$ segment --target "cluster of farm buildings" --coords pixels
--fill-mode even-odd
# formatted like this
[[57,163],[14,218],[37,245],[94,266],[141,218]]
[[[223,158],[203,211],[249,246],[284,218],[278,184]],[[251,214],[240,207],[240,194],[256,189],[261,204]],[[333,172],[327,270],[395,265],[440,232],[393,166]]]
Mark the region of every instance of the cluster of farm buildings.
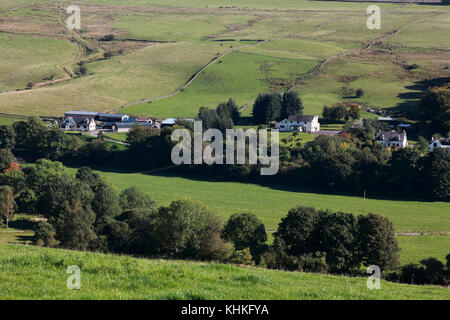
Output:
[[[88,132],[99,131],[122,132],[129,132],[133,127],[138,126],[149,127],[159,129],[169,126],[173,126],[177,123],[177,119],[173,118],[162,119],[148,118],[132,118],[125,114],[116,114],[87,111],[68,111],[61,120],[59,126],[62,130],[69,131],[77,131]],[[275,124],[275,128],[282,132],[306,132],[312,134],[339,135],[341,131],[321,130],[318,115],[290,115],[289,117]],[[403,148],[408,146],[407,135],[405,129],[400,132],[393,130],[389,131],[376,131],[375,142],[387,148]],[[450,139],[446,138],[433,138],[429,146],[431,150],[438,148],[445,148],[450,149]],[[396,123],[396,120],[391,118],[383,118],[379,117],[378,121],[384,121],[403,129],[410,125]],[[193,119],[185,119],[183,120],[193,121]]]
[[137,118],[132,118],[125,114],[116,114],[87,111],[67,111],[58,126],[65,131],[75,131],[88,132],[99,131],[122,132],[129,132],[133,127],[137,126],[150,127],[160,129],[166,126],[171,126],[175,124],[176,120],[175,118],[161,119],[156,119],[147,117]]

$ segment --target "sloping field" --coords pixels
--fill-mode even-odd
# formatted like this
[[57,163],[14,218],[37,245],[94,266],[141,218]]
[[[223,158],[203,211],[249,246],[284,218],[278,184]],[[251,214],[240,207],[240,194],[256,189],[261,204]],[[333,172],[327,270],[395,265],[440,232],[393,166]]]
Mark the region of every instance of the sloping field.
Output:
[[[212,209],[221,217],[228,218],[232,213],[250,212],[256,214],[266,226],[267,230],[275,230],[282,217],[286,216],[289,209],[298,206],[310,206],[318,208],[360,214],[363,210],[363,199],[359,197],[343,196],[303,192],[281,187],[270,187],[244,183],[203,181],[164,175],[152,175],[136,173],[122,173],[98,171],[101,175],[119,191],[134,186],[139,188],[146,192],[160,204],[167,204],[175,199],[187,198],[199,201]],[[449,204],[444,202],[426,202],[366,199],[366,211],[383,215],[392,221],[397,232],[423,232],[430,231],[435,232],[450,231],[450,225]],[[76,169],[70,169],[73,173]]]
[[133,114],[143,114],[163,116],[195,117],[201,106],[216,107],[218,102],[226,101],[231,97],[241,106],[253,100],[260,92],[264,92],[280,85],[293,84],[296,78],[316,65],[316,61],[311,59],[306,60],[272,57],[248,52],[235,52],[221,59],[205,71],[187,88],[175,96],[150,103],[141,104],[127,108],[123,111]]
[[[382,108],[414,108],[418,98],[410,100],[410,92],[415,83],[429,79],[450,76],[448,39],[450,14],[448,7],[438,6],[380,4],[382,11],[382,30],[368,30],[365,25],[367,4],[313,1],[275,1],[271,0],[231,1],[210,0],[201,3],[193,0],[169,1],[151,0],[88,0],[82,2],[82,31],[75,35],[64,28],[64,2],[22,0],[18,2],[6,1],[0,8],[0,36],[16,39],[14,43],[1,42],[0,50],[3,60],[0,81],[0,91],[22,89],[27,83],[67,77],[62,70],[63,66],[74,67],[77,60],[87,60],[87,76],[25,91],[0,93],[0,112],[30,115],[60,115],[68,109],[95,109],[100,111],[115,110],[124,105],[133,105],[126,111],[157,116],[183,117],[195,115],[200,106],[213,106],[232,96],[241,106],[252,102],[259,92],[270,90],[284,90],[294,84],[299,75],[307,73],[322,60],[332,59],[301,82],[296,88],[304,100],[305,113],[320,113],[324,105],[352,99],[336,93],[342,86],[335,75],[359,76],[358,80],[350,84],[352,89],[363,88],[366,94],[360,101]],[[179,95],[158,101],[150,105],[137,102],[171,95],[212,59],[243,42],[238,40],[268,40],[257,47],[245,47],[222,59],[223,67],[216,63],[203,72]],[[404,67],[417,61],[423,70],[405,75]],[[267,61],[277,64],[273,69],[263,67],[259,71],[254,63],[257,55],[261,66]],[[120,54],[110,59],[98,61],[104,50]],[[96,40],[108,34],[115,34],[116,40],[108,43]],[[375,44],[363,54],[357,51],[370,43]],[[177,43],[156,44],[149,41],[177,41]],[[433,69],[425,63],[431,59],[435,61]],[[17,33],[29,41],[19,42]],[[84,47],[86,40],[93,47],[88,50]],[[406,49],[409,57],[401,56]],[[71,42],[74,35],[77,39],[76,43]],[[376,38],[383,43],[376,45]],[[249,54],[245,59],[240,53]]]
[[[198,263],[182,261],[170,261],[137,259],[125,256],[106,255],[37,247],[0,244],[0,299],[183,299],[203,300],[208,299],[341,299],[435,299],[450,300],[450,292],[447,288],[432,286],[417,286],[398,284],[382,281],[380,290],[369,290],[366,286],[367,278],[360,278],[268,270],[257,268],[246,268],[214,263]],[[68,276],[66,269],[73,264],[81,269],[81,290],[68,290],[66,284]]]

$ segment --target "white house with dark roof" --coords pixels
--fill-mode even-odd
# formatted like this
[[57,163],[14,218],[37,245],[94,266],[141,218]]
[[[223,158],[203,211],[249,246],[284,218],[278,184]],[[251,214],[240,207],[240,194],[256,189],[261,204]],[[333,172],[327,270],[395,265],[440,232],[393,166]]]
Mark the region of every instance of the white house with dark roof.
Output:
[[375,142],[380,144],[384,146],[382,147],[389,148],[403,148],[407,146],[408,145],[406,132],[404,131],[403,131],[399,133],[394,130],[390,131],[381,131],[381,130],[377,132],[376,131]]
[[96,124],[93,118],[80,118],[68,117],[64,119],[63,120],[59,126],[62,130],[67,131],[94,131],[97,129]]
[[320,124],[318,120],[318,115],[308,116],[310,115],[290,115],[288,118],[283,120],[276,124],[276,128],[281,132],[290,132],[294,131],[307,132],[318,132],[320,129]]
[[443,138],[437,139],[433,137],[430,145],[429,146],[430,150],[432,151],[435,149],[443,148],[446,149],[450,149],[450,138]]

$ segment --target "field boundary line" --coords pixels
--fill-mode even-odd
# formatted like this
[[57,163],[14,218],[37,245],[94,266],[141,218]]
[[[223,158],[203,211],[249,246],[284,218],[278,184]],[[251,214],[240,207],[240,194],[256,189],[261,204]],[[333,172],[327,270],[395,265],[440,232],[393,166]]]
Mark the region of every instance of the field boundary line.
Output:
[[145,103],[149,103],[160,100],[172,97],[174,96],[192,84],[195,79],[204,71],[221,59],[226,56],[234,52],[243,48],[250,47],[256,47],[260,45],[269,41],[270,40],[264,40],[252,45],[244,45],[231,49],[220,55],[213,58],[205,65],[191,76],[187,82],[176,90],[170,94],[154,98],[148,99],[143,99],[133,102],[128,103],[118,108],[112,110],[109,112],[117,112],[125,108],[138,104]]

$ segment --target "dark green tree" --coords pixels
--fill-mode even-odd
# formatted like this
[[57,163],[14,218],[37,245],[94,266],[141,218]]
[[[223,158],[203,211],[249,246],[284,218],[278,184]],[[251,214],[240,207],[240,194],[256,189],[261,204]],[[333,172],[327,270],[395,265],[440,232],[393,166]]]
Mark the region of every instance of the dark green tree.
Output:
[[267,124],[271,121],[276,120],[280,118],[281,114],[282,99],[279,93],[276,92],[272,93],[267,93],[258,95],[253,107],[253,117],[258,123],[263,124]]
[[155,206],[155,202],[150,198],[150,196],[139,189],[135,187],[132,187],[124,190],[120,193],[120,204],[123,210],[136,209],[146,209],[151,208]]
[[85,206],[78,199],[70,203],[65,200],[59,208],[59,212],[53,220],[52,224],[55,228],[56,232],[56,240],[60,241],[60,246],[64,248],[78,250],[86,250],[91,248],[97,237],[94,231],[93,226],[95,219],[95,214],[92,210],[89,205]]
[[290,91],[283,93],[281,112],[281,119],[286,119],[289,115],[302,114],[303,110],[303,105],[301,100],[299,96],[296,92]]
[[15,145],[15,142],[16,134],[12,126],[8,125],[1,125],[0,128],[0,149],[13,149]]
[[286,217],[282,219],[274,238],[282,239],[283,246],[280,253],[283,253],[284,250],[286,254],[297,256],[317,250],[316,245],[313,241],[313,235],[319,218],[315,209],[310,207],[297,207],[289,211]]
[[378,215],[373,214],[369,214],[365,216],[359,216],[358,220],[359,244],[359,250],[364,264],[368,266],[371,265],[377,265],[383,270],[391,270],[399,266],[398,253],[400,249],[395,235],[395,231],[392,224],[388,219]]
[[248,247],[252,250],[253,255],[257,249],[267,241],[267,237],[264,224],[260,221],[256,215],[248,213],[243,213],[239,214],[233,214],[228,220],[222,232],[223,239],[232,242],[237,250],[242,250]]

